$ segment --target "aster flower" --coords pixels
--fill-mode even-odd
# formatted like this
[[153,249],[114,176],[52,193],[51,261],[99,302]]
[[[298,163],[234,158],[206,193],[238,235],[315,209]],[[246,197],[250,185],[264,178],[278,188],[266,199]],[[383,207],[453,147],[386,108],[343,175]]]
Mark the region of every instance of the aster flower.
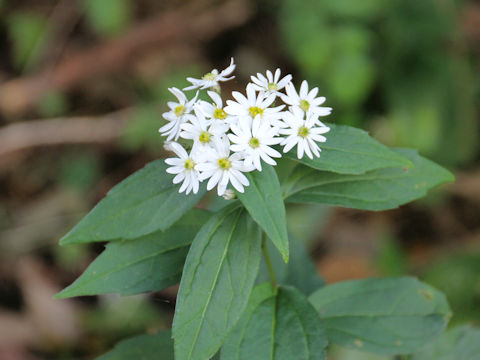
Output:
[[253,87],[256,91],[264,91],[266,95],[274,94],[279,95],[279,91],[283,89],[287,84],[291,82],[292,78],[290,74],[280,79],[281,70],[277,68],[274,75],[270,70],[266,70],[266,77],[260,73],[257,73],[257,76],[251,76],[252,83]]
[[243,193],[244,191],[244,186],[249,186],[248,178],[242,173],[253,170],[246,167],[240,153],[230,154],[230,145],[228,137],[224,136],[220,139],[215,139],[214,143],[214,147],[209,154],[204,156],[204,161],[195,166],[196,170],[200,171],[200,177],[201,181],[208,179],[207,190],[210,190],[217,186],[217,192],[219,196],[222,196],[226,191],[228,184],[231,183],[236,190]]
[[195,116],[191,115],[187,117],[189,121],[182,124],[181,128],[180,137],[194,141],[193,146],[194,150],[199,147],[202,148],[213,145],[212,143],[214,136],[219,136],[227,131],[229,127],[225,122],[207,120],[198,107],[194,107]]
[[316,142],[326,142],[326,137],[320,134],[326,133],[331,129],[323,124],[321,126],[317,126],[318,115],[311,113],[307,113],[305,116],[301,109],[297,107],[292,107],[291,111],[285,113],[284,119],[289,128],[279,129],[280,133],[288,136],[279,144],[285,146],[283,150],[284,153],[289,152],[296,144],[297,148],[297,156],[299,159],[303,157],[304,153],[311,159],[313,159],[312,153],[319,158],[321,149],[318,146]]
[[190,90],[199,88],[204,89],[210,88],[218,86],[220,81],[226,81],[230,80],[234,78],[234,76],[228,77],[234,70],[236,66],[233,61],[233,58],[231,58],[231,62],[229,66],[220,72],[216,69],[214,69],[210,72],[206,74],[200,79],[189,77],[186,79],[193,84],[183,89],[184,90]]
[[273,157],[280,158],[281,154],[269,146],[279,144],[283,139],[275,136],[279,130],[271,127],[268,122],[262,122],[258,116],[253,120],[245,118],[240,121],[238,125],[232,125],[231,128],[233,134],[227,134],[232,143],[231,150],[235,152],[243,152],[245,158],[244,162],[247,167],[251,167],[253,166],[260,171],[262,170],[261,159],[271,165],[276,165],[276,161],[271,158]]
[[268,122],[273,126],[281,127],[284,124],[280,120],[282,116],[281,111],[284,107],[284,105],[276,107],[270,107],[274,101],[276,96],[275,94],[267,95],[263,92],[256,93],[253,84],[248,84],[246,90],[247,97],[236,91],[232,92],[232,96],[237,101],[227,100],[227,105],[224,109],[228,115],[239,116],[239,122],[243,118],[248,118],[253,120],[257,115],[261,119]]
[[[221,72],[215,69],[200,79],[187,78],[193,84],[185,89],[206,89],[211,101],[198,100],[198,92],[192,100],[188,100],[184,93],[175,87],[168,90],[177,97],[177,102],[168,102],[169,111],[162,115],[169,122],[160,128],[162,135],[167,136],[164,146],[165,150],[173,151],[177,156],[165,160],[169,166],[166,172],[174,174],[173,183],[182,183],[179,192],[198,192],[200,182],[207,180],[207,190],[217,187],[217,193],[227,199],[235,198],[235,190],[242,193],[249,182],[244,173],[255,170],[262,171],[263,162],[275,166],[283,154],[272,146],[283,145],[283,152],[290,152],[295,146],[297,158],[320,156],[320,143],[327,141],[325,135],[330,129],[318,119],[331,113],[332,108],[320,106],[325,102],[325,97],[317,97],[318,88],[309,89],[308,83],[303,81],[298,92],[292,83],[292,75],[281,76],[281,69],[251,76],[252,82],[247,85],[245,94],[236,91],[232,92],[232,99],[224,102],[217,91],[219,82],[229,80],[235,66],[232,58],[230,65]],[[185,140],[191,148],[189,154],[176,140],[180,137]],[[278,106],[273,105],[278,96],[286,104]]]
[[299,94],[292,83],[287,84],[285,88],[287,94],[279,94],[284,102],[289,105],[298,107],[306,113],[309,112],[314,113],[318,116],[328,116],[331,112],[332,108],[328,107],[321,107],[320,105],[324,103],[326,99],[325,97],[316,97],[319,90],[317,86],[309,91],[308,84],[306,80],[304,80],[301,85]]
[[206,118],[213,120],[221,120],[229,122],[228,115],[223,108],[223,102],[221,96],[217,93],[213,91],[207,91],[208,94],[213,101],[213,104],[206,101],[198,101],[198,107]]
[[194,105],[196,101],[198,96],[198,91],[194,98],[189,101],[183,92],[177,88],[173,87],[168,89],[178,100],[178,102],[168,102],[168,106],[171,110],[162,114],[162,116],[169,122],[165,125],[158,129],[162,136],[167,136],[167,141],[174,139],[175,141],[178,139],[182,124],[186,121],[186,116],[191,112]]
[[169,146],[177,156],[176,158],[169,158],[164,161],[171,166],[165,170],[168,173],[177,175],[173,179],[173,183],[177,184],[184,181],[179,189],[179,193],[185,191],[187,195],[192,191],[197,194],[199,187],[199,174],[195,167],[197,158],[193,152],[189,155],[181,145],[175,142],[170,142]]

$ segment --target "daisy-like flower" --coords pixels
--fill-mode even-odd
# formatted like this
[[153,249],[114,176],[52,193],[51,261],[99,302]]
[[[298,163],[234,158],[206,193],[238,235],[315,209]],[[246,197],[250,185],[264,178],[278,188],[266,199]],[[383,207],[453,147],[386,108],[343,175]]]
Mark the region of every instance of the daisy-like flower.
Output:
[[199,172],[195,169],[196,163],[196,158],[193,150],[190,155],[186,151],[181,145],[175,142],[171,142],[169,146],[177,156],[176,158],[169,158],[164,161],[171,166],[165,170],[168,173],[176,175],[173,180],[174,185],[184,181],[179,189],[179,193],[185,191],[187,195],[192,191],[197,194],[199,187]]
[[262,172],[261,159],[271,165],[276,165],[276,161],[271,158],[274,157],[278,158],[282,155],[270,146],[278,144],[284,139],[275,136],[279,130],[272,128],[268,122],[262,122],[258,116],[251,120],[246,118],[241,120],[238,125],[232,125],[231,128],[233,134],[229,134],[228,136],[232,143],[231,150],[235,152],[243,152],[245,158],[244,162],[247,167],[253,167]]
[[321,107],[320,105],[324,103],[326,99],[325,97],[316,97],[318,93],[319,89],[315,87],[309,91],[308,83],[305,79],[301,85],[299,94],[292,83],[287,84],[285,88],[287,94],[279,94],[284,102],[289,105],[298,107],[299,108],[306,113],[309,112],[314,113],[318,116],[326,116],[330,114],[333,108],[327,107]]
[[257,76],[251,76],[253,88],[257,91],[264,91],[267,95],[274,94],[279,95],[279,91],[283,89],[292,79],[292,75],[287,75],[280,80],[281,70],[277,68],[274,75],[269,69],[266,73],[266,78],[262,73],[257,73]]
[[158,129],[162,136],[167,136],[167,141],[174,139],[175,141],[178,139],[182,124],[186,121],[186,116],[191,112],[194,105],[196,101],[198,96],[198,91],[194,98],[189,101],[183,92],[176,87],[167,89],[178,99],[178,102],[168,102],[168,106],[171,110],[162,114],[162,116],[169,122],[165,125]]
[[289,152],[296,144],[297,148],[297,156],[299,159],[303,157],[304,153],[311,159],[313,159],[312,153],[319,158],[321,149],[318,146],[316,142],[326,142],[326,137],[320,134],[326,133],[331,129],[323,124],[321,126],[317,126],[318,115],[311,113],[307,113],[305,116],[301,109],[297,107],[292,107],[290,112],[285,112],[284,119],[289,128],[279,129],[280,133],[288,136],[279,144],[285,146],[283,150],[284,153]]
[[231,62],[229,66],[220,72],[216,69],[214,69],[210,72],[206,74],[200,79],[193,78],[191,77],[187,77],[187,80],[192,83],[192,85],[184,88],[183,90],[190,90],[199,88],[204,89],[210,88],[218,86],[220,81],[226,81],[230,80],[234,78],[234,76],[228,77],[234,70],[236,66],[233,61],[233,58],[231,58]]
[[204,161],[196,165],[196,170],[200,171],[200,180],[209,179],[207,186],[207,190],[210,190],[217,185],[217,192],[219,196],[222,196],[226,191],[228,184],[231,183],[236,190],[243,193],[244,191],[244,186],[248,186],[249,182],[247,178],[243,173],[253,170],[246,167],[240,153],[236,153],[230,154],[230,144],[227,137],[223,135],[223,137],[214,141],[214,147],[208,156],[205,156]]
[[261,119],[269,123],[273,126],[282,127],[284,122],[280,121],[282,116],[281,111],[284,107],[284,105],[274,107],[270,107],[274,101],[276,96],[277,95],[273,94],[266,96],[264,92],[260,92],[257,94],[252,84],[248,84],[246,88],[246,97],[241,93],[236,91],[232,92],[232,95],[236,101],[231,100],[227,100],[227,105],[224,109],[228,115],[238,116],[240,121],[244,118],[248,118],[252,120],[257,116]]
[[202,148],[213,146],[213,139],[215,136],[219,136],[225,133],[228,129],[229,125],[223,122],[207,120],[201,112],[198,107],[194,107],[195,116],[191,115],[188,116],[189,122],[185,122],[181,127],[180,137],[194,141],[193,145],[193,149]]
[[213,91],[207,91],[208,94],[213,101],[213,104],[206,101],[198,101],[198,107],[206,118],[213,120],[220,120],[224,121],[229,122],[228,115],[223,108],[223,102],[221,96],[217,93]]

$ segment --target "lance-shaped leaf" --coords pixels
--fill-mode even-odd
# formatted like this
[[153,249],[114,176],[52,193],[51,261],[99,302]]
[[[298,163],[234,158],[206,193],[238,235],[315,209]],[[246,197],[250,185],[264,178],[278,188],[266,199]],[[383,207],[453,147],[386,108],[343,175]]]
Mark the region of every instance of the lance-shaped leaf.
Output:
[[173,326],[173,333],[176,359],[182,360],[207,359],[214,355],[220,347],[228,333],[238,320],[245,308],[257,274],[260,260],[261,230],[244,209],[239,207],[239,203],[234,203],[214,215],[199,231],[192,244],[186,260],[178,295]]
[[254,359],[287,360],[293,359],[300,360],[321,360],[326,359],[325,351],[327,340],[320,318],[306,297],[295,288],[282,286],[277,289],[273,289],[270,284],[263,284],[256,287],[252,293],[247,309],[239,322],[229,336],[222,348],[221,355],[221,360],[247,360]]
[[285,196],[289,202],[319,203],[342,206],[352,208],[370,210],[380,210],[391,209],[426,195],[427,190],[443,183],[453,181],[454,177],[449,171],[432,162],[418,155],[417,151],[406,149],[396,149],[395,151],[411,160],[414,165],[414,168],[393,168],[376,170],[360,175],[346,175],[324,172],[319,172],[313,169],[303,166],[296,169],[287,183],[285,191]]
[[451,315],[451,311],[444,295],[432,287],[412,277],[399,278],[373,279],[348,281],[326,286],[311,295],[309,299],[318,312],[325,325],[329,341],[348,347],[364,351],[382,354],[404,354],[413,352],[436,337],[444,330]]
[[318,145],[322,148],[321,156],[312,160],[305,156],[301,159],[297,158],[295,149],[289,152],[285,155],[292,159],[315,169],[344,174],[362,174],[369,171],[377,169],[393,167],[411,167],[412,163],[406,158],[390,149],[369,136],[367,132],[357,128],[341,125],[325,124],[330,127],[330,131],[326,135],[327,141]]
[[466,325],[450,330],[443,334],[436,340],[423,348],[412,356],[411,360],[478,360],[480,356],[480,329]]
[[160,230],[164,231],[196,204],[205,193],[204,186],[199,190],[198,194],[191,194],[178,193],[179,185],[172,184],[172,175],[166,173],[167,166],[162,159],[151,163],[144,168],[133,174],[109,191],[106,197],[97,204],[92,211],[88,214],[68,233],[60,240],[60,244],[79,243],[137,238],[144,235]]
[[193,209],[188,213],[171,228],[164,232],[159,231],[136,239],[116,241],[108,244],[105,249],[76,281],[55,296],[59,298],[64,298],[76,296],[116,293],[123,295],[129,295],[149,291],[157,291],[179,282],[189,247],[193,239],[202,225],[207,221],[210,215],[208,211]]
[[283,201],[281,187],[276,173],[272,166],[264,164],[262,171],[254,171],[247,174],[250,184],[243,193],[237,193],[238,197],[254,220],[259,224],[281,253],[285,262],[288,262],[289,253],[285,206]]
[[174,360],[173,348],[173,344],[170,331],[164,331],[156,334],[136,336],[122,341],[115,345],[113,349],[107,353],[97,358],[97,360],[125,360],[142,359],[147,360],[152,359],[159,359],[160,353],[162,360]]

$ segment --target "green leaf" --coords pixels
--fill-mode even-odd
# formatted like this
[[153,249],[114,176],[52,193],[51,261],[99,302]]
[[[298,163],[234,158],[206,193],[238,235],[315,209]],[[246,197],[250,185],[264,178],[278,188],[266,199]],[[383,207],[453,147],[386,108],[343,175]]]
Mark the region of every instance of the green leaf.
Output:
[[290,263],[288,263],[285,276],[281,282],[285,284],[289,284],[295,287],[307,296],[324,285],[324,281],[319,275],[312,260],[307,252],[303,243],[296,239],[291,240],[292,247]]
[[221,360],[264,359],[272,359],[274,342],[274,330],[276,295],[277,290],[272,287],[270,283],[264,283],[255,287],[252,292],[248,303],[247,308],[241,318],[224,343],[221,350]]
[[288,236],[286,224],[286,213],[279,181],[276,173],[273,167],[264,163],[262,172],[256,171],[246,174],[250,183],[245,189],[245,193],[241,193],[237,192],[237,195],[252,217],[262,228],[279,250],[285,262],[288,262],[289,255],[288,240]]
[[69,109],[69,104],[67,96],[63,92],[59,91],[50,91],[42,96],[36,105],[37,105],[37,110],[42,117],[58,117],[63,114],[67,113]]
[[420,351],[412,356],[412,360],[478,360],[480,352],[480,329],[466,325],[450,330],[443,334],[436,340],[432,343],[429,344]]
[[330,131],[326,135],[327,141],[320,146],[322,150],[320,157],[312,160],[305,156],[301,159],[296,158],[296,150],[289,151],[286,156],[307,166],[320,170],[343,174],[362,174],[368,171],[385,168],[398,167],[412,167],[412,163],[400,153],[393,151],[369,136],[367,132],[353,127],[330,124],[325,124],[330,127]]
[[163,160],[156,160],[130,176],[112,189],[103,200],[68,233],[60,240],[60,244],[80,243],[100,241],[107,241],[123,239],[131,239],[152,233],[158,230],[166,230],[196,204],[205,193],[205,188],[201,187],[198,194],[191,194],[178,193],[179,185],[172,184],[172,175],[166,173],[167,166]]
[[41,53],[42,47],[45,43],[46,36],[48,32],[47,19],[34,13],[22,12],[17,12],[8,16],[7,24],[8,28],[8,34],[13,47],[13,61],[16,68],[21,69],[28,68],[38,57]]
[[85,11],[86,18],[95,30],[102,35],[107,36],[112,36],[120,34],[127,28],[131,21],[133,12],[131,0],[83,0],[83,4]]
[[324,287],[310,296],[310,300],[319,313],[325,325],[329,341],[346,347],[364,351],[382,354],[404,354],[413,352],[436,337],[444,330],[451,315],[450,308],[444,295],[432,287],[412,277],[398,278],[371,279],[342,282]]
[[[290,285],[298,289],[304,294],[309,295],[324,285],[324,281],[319,275],[312,260],[306,250],[304,244],[294,237],[290,236],[290,257],[289,261],[286,265],[280,255],[275,249],[273,243],[269,242],[265,244],[269,253],[272,266],[278,283],[285,285]],[[259,272],[256,281],[257,284],[270,281],[270,276],[268,268],[263,258],[262,259]]]
[[173,348],[173,344],[170,331],[164,331],[156,334],[136,336],[122,341],[115,345],[114,349],[103,355],[97,358],[97,360],[131,360],[135,359],[142,360],[158,360],[161,353],[161,360],[174,360]]
[[55,298],[64,298],[76,296],[116,293],[123,295],[129,295],[149,291],[157,291],[179,282],[190,244],[203,223],[207,221],[210,216],[210,212],[193,209],[174,226],[166,232],[159,231],[136,239],[119,241],[108,244],[105,250],[87,269],[76,281],[58,294]]
[[218,212],[200,229],[191,246],[185,265],[178,295],[173,326],[173,336],[175,340],[175,354],[177,359],[207,359],[214,355],[220,347],[228,333],[239,319],[246,306],[259,268],[260,258],[261,233],[260,229],[250,218],[243,208],[239,208],[239,203],[235,203]]
[[323,172],[319,172],[307,167],[299,167],[288,181],[289,188],[286,192],[287,201],[292,202],[319,203],[369,210],[382,210],[391,209],[426,195],[427,190],[443,183],[453,181],[454,177],[449,171],[432,162],[418,155],[416,151],[408,149],[396,149],[395,151],[411,160],[415,168],[393,168],[376,170],[360,175],[345,175]]
[[294,288],[282,286],[275,290],[268,284],[263,284],[256,287],[252,293],[247,309],[239,322],[227,339],[221,351],[221,360],[241,360],[260,359],[283,360],[291,359],[302,360],[319,360],[326,359],[325,351],[327,340],[320,318],[306,297]]

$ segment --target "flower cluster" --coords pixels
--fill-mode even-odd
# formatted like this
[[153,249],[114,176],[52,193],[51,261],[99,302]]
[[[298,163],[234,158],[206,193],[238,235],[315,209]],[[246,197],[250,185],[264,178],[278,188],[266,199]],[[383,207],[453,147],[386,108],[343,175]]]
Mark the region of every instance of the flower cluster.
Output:
[[[231,80],[235,65],[232,58],[230,65],[222,71],[215,69],[205,75],[200,79],[186,78],[193,84],[182,90],[206,89],[211,102],[198,99],[198,91],[189,101],[185,93],[176,88],[169,88],[170,92],[177,98],[176,102],[168,102],[169,111],[162,115],[168,122],[158,130],[166,138],[165,147],[177,155],[164,161],[170,166],[166,171],[175,175],[173,182],[182,184],[178,192],[197,193],[200,182],[208,180],[207,191],[217,186],[217,193],[226,197],[232,197],[232,190],[227,188],[229,184],[242,193],[249,182],[244,173],[256,170],[262,172],[262,162],[276,166],[275,158],[281,158],[280,148],[285,153],[296,147],[297,158],[301,158],[305,155],[312,159],[321,155],[318,143],[327,141],[325,135],[330,129],[318,119],[330,114],[332,108],[320,106],[325,102],[325,97],[317,97],[318,88],[309,89],[308,83],[303,81],[298,92],[294,87],[291,74],[281,78],[280,68],[273,73],[267,70],[266,76],[259,73],[255,76],[251,76],[251,82],[246,85],[246,94],[235,91],[231,94],[233,99],[224,101],[220,95],[220,82]],[[180,144],[179,139],[186,139],[184,147]]]

